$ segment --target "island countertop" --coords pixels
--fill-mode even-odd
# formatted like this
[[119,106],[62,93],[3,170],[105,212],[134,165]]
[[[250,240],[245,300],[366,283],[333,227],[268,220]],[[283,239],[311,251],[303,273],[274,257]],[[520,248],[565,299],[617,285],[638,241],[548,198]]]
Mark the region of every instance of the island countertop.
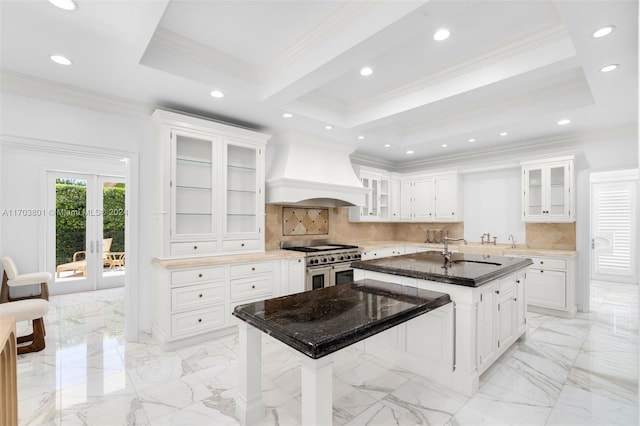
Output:
[[507,275],[511,273],[527,267],[533,263],[531,259],[500,256],[481,255],[462,253],[452,253],[451,258],[451,263],[448,267],[444,267],[444,257],[438,252],[420,252],[418,253],[387,257],[376,259],[352,262],[352,268],[439,282],[465,286],[476,287]]
[[288,345],[313,359],[322,357],[451,302],[448,294],[368,279],[353,282],[237,306],[234,311],[233,315]]

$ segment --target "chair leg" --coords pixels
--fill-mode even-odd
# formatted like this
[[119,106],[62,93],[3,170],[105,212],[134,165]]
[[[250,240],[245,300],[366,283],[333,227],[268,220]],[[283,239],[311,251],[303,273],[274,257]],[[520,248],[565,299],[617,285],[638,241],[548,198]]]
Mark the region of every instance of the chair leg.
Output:
[[8,282],[7,284],[8,278],[6,272],[3,272],[3,276],[2,283],[0,290],[0,303],[5,303],[9,302],[9,291]]
[[41,293],[40,297],[45,300],[49,301],[49,296],[48,285],[46,282],[42,282],[44,283],[41,283]]
[[[17,348],[18,355],[26,353],[41,351],[45,348],[45,332],[44,321],[42,317],[33,320],[32,325],[33,323],[33,339],[31,344],[27,346],[21,346]],[[17,339],[18,343],[22,343],[20,337]],[[24,337],[30,337],[28,336],[21,336]]]

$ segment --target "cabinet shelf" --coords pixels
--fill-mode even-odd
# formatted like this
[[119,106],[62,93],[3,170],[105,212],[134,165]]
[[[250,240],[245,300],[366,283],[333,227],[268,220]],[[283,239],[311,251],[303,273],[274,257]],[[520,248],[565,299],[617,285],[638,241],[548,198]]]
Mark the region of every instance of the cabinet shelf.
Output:
[[188,186],[176,185],[176,190],[180,190],[197,191],[208,192],[212,190],[212,188],[210,187],[206,187]]
[[227,165],[228,170],[229,169],[243,171],[250,172],[254,172],[257,170],[253,167],[251,167],[239,165],[234,165],[231,164]]
[[212,164],[211,160],[206,160],[194,157],[193,158],[189,157],[179,157],[175,159],[179,163],[185,163],[190,165],[207,166],[212,166]]
[[232,193],[237,193],[252,194],[256,194],[257,191],[253,190],[232,189],[231,189],[228,189],[227,192]]

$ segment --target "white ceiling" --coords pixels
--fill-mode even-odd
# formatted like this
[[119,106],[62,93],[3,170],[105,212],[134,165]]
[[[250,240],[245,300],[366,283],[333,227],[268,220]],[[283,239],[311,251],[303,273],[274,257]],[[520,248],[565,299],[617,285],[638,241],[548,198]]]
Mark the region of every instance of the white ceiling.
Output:
[[[44,1],[0,1],[2,90],[47,98],[47,93],[78,95],[111,103],[124,101],[145,108],[168,107],[242,123],[273,133],[293,129],[355,144],[357,157],[379,159],[391,165],[492,149],[540,140],[559,139],[617,127],[637,125],[638,2],[633,0],[503,1],[255,1],[187,0],[121,1],[75,0],[79,8],[69,13]],[[591,36],[594,30],[612,24],[617,27],[611,35],[597,40]],[[48,55],[60,53],[74,61],[68,68],[51,62]],[[432,34],[441,27],[449,28],[451,35],[446,41],[435,41]],[[600,68],[614,62],[620,67],[611,73],[600,73]],[[373,68],[373,75],[364,78],[358,71],[365,65]],[[214,88],[225,92],[225,97],[217,100],[208,95]],[[558,119],[570,118],[570,125],[557,126]],[[282,117],[284,111],[294,114],[289,120]]]

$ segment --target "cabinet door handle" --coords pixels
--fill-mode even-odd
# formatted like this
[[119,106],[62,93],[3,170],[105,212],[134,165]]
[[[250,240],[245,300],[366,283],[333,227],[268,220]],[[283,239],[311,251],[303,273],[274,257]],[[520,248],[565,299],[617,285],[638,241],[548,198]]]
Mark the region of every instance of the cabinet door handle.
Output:
[[246,245],[243,243],[241,243],[241,247],[244,247]]
[[544,261],[540,261],[541,266],[543,263],[544,265]]
[[255,271],[255,267],[252,267],[251,270],[254,271]]
[[202,298],[203,296],[203,294],[199,294],[199,296],[197,297]]
[[201,317],[200,319],[199,317],[198,322],[201,323],[202,321]]
[[254,289],[255,289],[255,285],[252,285],[251,288]]
[[198,275],[199,278],[202,278],[203,276],[202,272],[201,274],[200,272]]
[[495,291],[496,294],[500,294],[500,291],[498,290]]
[[517,302],[517,298],[513,298],[513,301],[516,302]]
[[195,250],[199,249],[198,248],[197,244],[196,246],[193,246],[194,251]]

